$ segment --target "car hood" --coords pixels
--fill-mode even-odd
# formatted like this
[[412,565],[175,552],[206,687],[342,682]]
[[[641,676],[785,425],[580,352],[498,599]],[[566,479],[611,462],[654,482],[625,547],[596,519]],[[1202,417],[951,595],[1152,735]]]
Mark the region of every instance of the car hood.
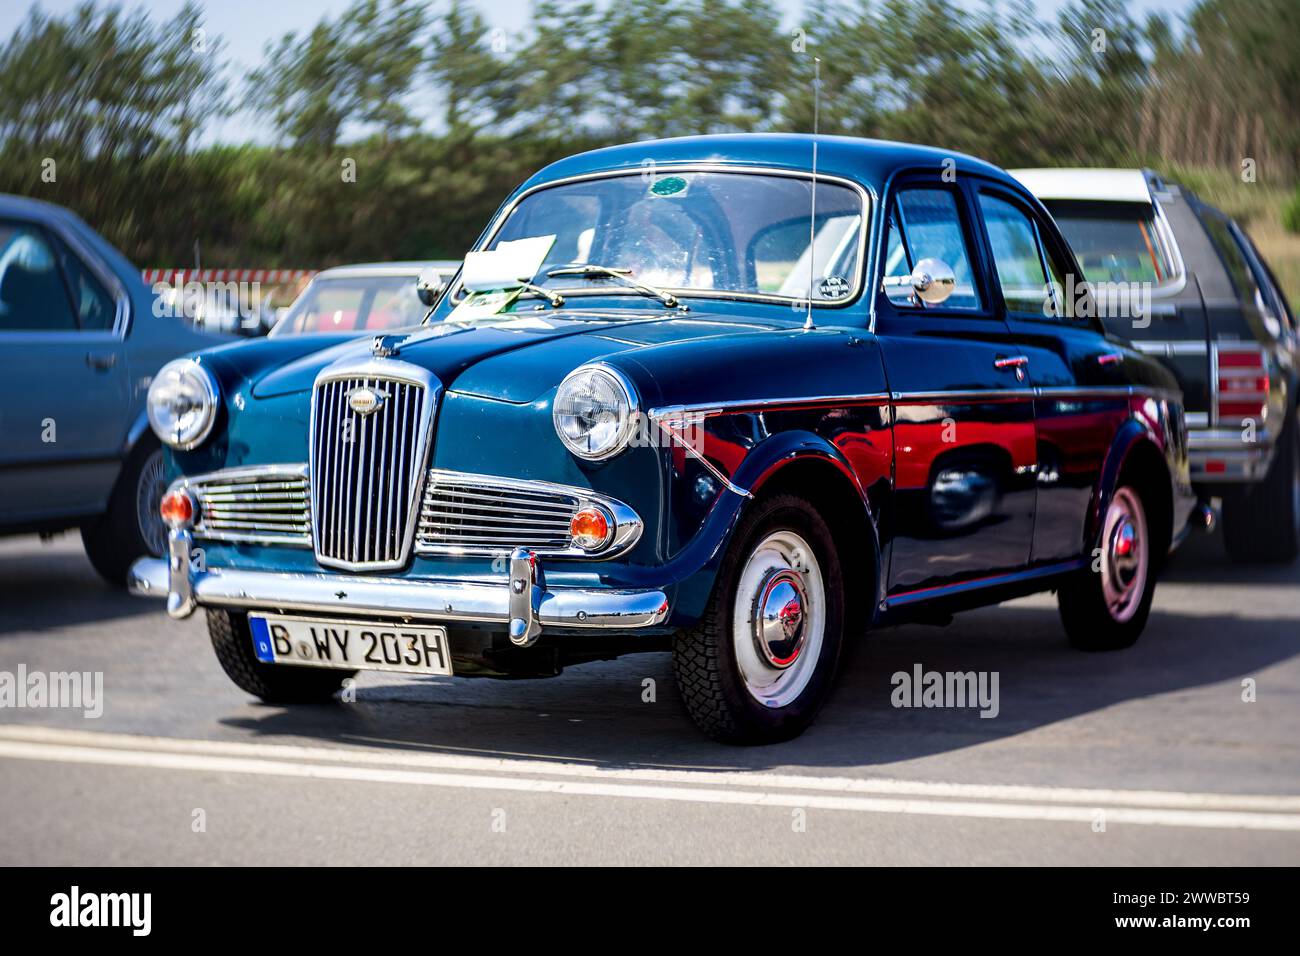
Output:
[[[753,334],[791,327],[798,323],[765,317],[740,319],[692,311],[688,313],[630,310],[620,311],[559,310],[499,317],[476,323],[440,324],[388,336],[397,343],[398,359],[427,369],[450,391],[521,404],[531,402],[580,364],[634,349],[673,344],[687,340]],[[259,399],[309,390],[320,370],[340,360],[365,358],[373,349],[374,336],[366,336],[293,357],[263,372],[251,391]]]

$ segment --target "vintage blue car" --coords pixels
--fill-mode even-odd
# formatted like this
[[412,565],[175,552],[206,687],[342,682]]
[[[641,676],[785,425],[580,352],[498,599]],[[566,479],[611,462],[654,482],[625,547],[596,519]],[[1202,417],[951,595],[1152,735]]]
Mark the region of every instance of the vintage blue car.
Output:
[[827,698],[846,636],[903,620],[946,620],[952,612],[1050,588],[1059,592],[1064,631],[1075,646],[1092,650],[1130,646],[1145,626],[1160,566],[1193,512],[1181,398],[1170,372],[1103,331],[1085,300],[1062,293],[1077,263],[1041,204],[998,167],[933,148],[833,137],[751,135],[687,138],[600,149],[547,166],[508,199],[420,326],[359,341],[284,338],[208,351],[163,369],[150,408],[176,479],[162,505],[171,530],[169,561],[141,560],[133,570],[135,592],[166,598],[173,617],[205,608],[217,659],[238,686],[267,701],[325,701],[358,669],[507,677],[556,675],[564,665],[640,651],[671,650],[680,691],[696,724],[722,742],[772,742],[801,733]]
[[79,527],[90,562],[108,582],[123,587],[131,564],[144,554],[164,554],[167,534],[157,509],[166,487],[161,446],[148,426],[145,404],[152,377],[170,359],[223,341],[156,311],[154,297],[137,269],[69,209],[16,196],[0,196],[0,534],[51,533]]

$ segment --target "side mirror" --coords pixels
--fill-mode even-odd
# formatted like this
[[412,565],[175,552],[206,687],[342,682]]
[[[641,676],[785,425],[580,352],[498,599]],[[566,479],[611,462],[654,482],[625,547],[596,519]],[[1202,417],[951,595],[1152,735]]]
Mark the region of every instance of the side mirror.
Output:
[[911,283],[917,297],[928,304],[939,304],[949,298],[955,289],[955,275],[953,269],[946,263],[936,258],[926,258],[919,261],[911,274]]
[[416,282],[416,292],[421,303],[427,307],[432,307],[437,301],[446,286],[441,275],[433,270],[424,270],[419,275]]
[[918,262],[909,276],[886,276],[882,282],[882,287],[910,287],[920,300],[931,305],[942,303],[955,291],[955,275],[951,267],[941,260],[933,258],[924,258]]

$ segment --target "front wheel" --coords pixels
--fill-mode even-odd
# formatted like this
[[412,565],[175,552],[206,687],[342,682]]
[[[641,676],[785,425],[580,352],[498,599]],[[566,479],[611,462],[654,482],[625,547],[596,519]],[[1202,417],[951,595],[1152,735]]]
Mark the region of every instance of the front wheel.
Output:
[[842,644],[845,614],[841,566],[829,528],[810,503],[793,495],[781,495],[759,502],[737,528],[733,545],[722,562],[711,598],[699,625],[676,636],[673,651],[674,670],[679,688],[693,721],[711,738],[733,744],[764,744],[790,739],[807,729],[830,694]]
[[355,671],[348,671],[314,667],[265,663],[257,659],[253,647],[253,641],[246,614],[219,610],[207,610],[207,622],[211,641],[219,663],[229,678],[241,689],[269,703],[328,703],[342,686],[344,680],[355,675]]
[[162,448],[148,433],[127,459],[109,501],[107,513],[81,528],[84,549],[94,568],[108,583],[124,588],[129,567],[138,559],[147,556],[162,557],[166,547],[166,529],[158,510],[166,487]]
[[1122,485],[1115,490],[1105,514],[1101,544],[1089,567],[1078,573],[1058,590],[1060,615],[1071,646],[1088,651],[1116,650],[1130,646],[1139,638],[1147,620],[1154,594],[1158,556],[1153,550],[1150,527],[1142,497],[1132,485]]

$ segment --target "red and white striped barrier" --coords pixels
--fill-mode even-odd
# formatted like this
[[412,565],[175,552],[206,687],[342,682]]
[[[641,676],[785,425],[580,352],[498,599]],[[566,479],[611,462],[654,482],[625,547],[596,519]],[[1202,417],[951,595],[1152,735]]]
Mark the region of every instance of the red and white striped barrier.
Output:
[[291,283],[311,279],[319,270],[289,269],[144,269],[141,275],[146,284],[165,283],[171,285],[182,285],[188,282],[239,282],[271,284]]

